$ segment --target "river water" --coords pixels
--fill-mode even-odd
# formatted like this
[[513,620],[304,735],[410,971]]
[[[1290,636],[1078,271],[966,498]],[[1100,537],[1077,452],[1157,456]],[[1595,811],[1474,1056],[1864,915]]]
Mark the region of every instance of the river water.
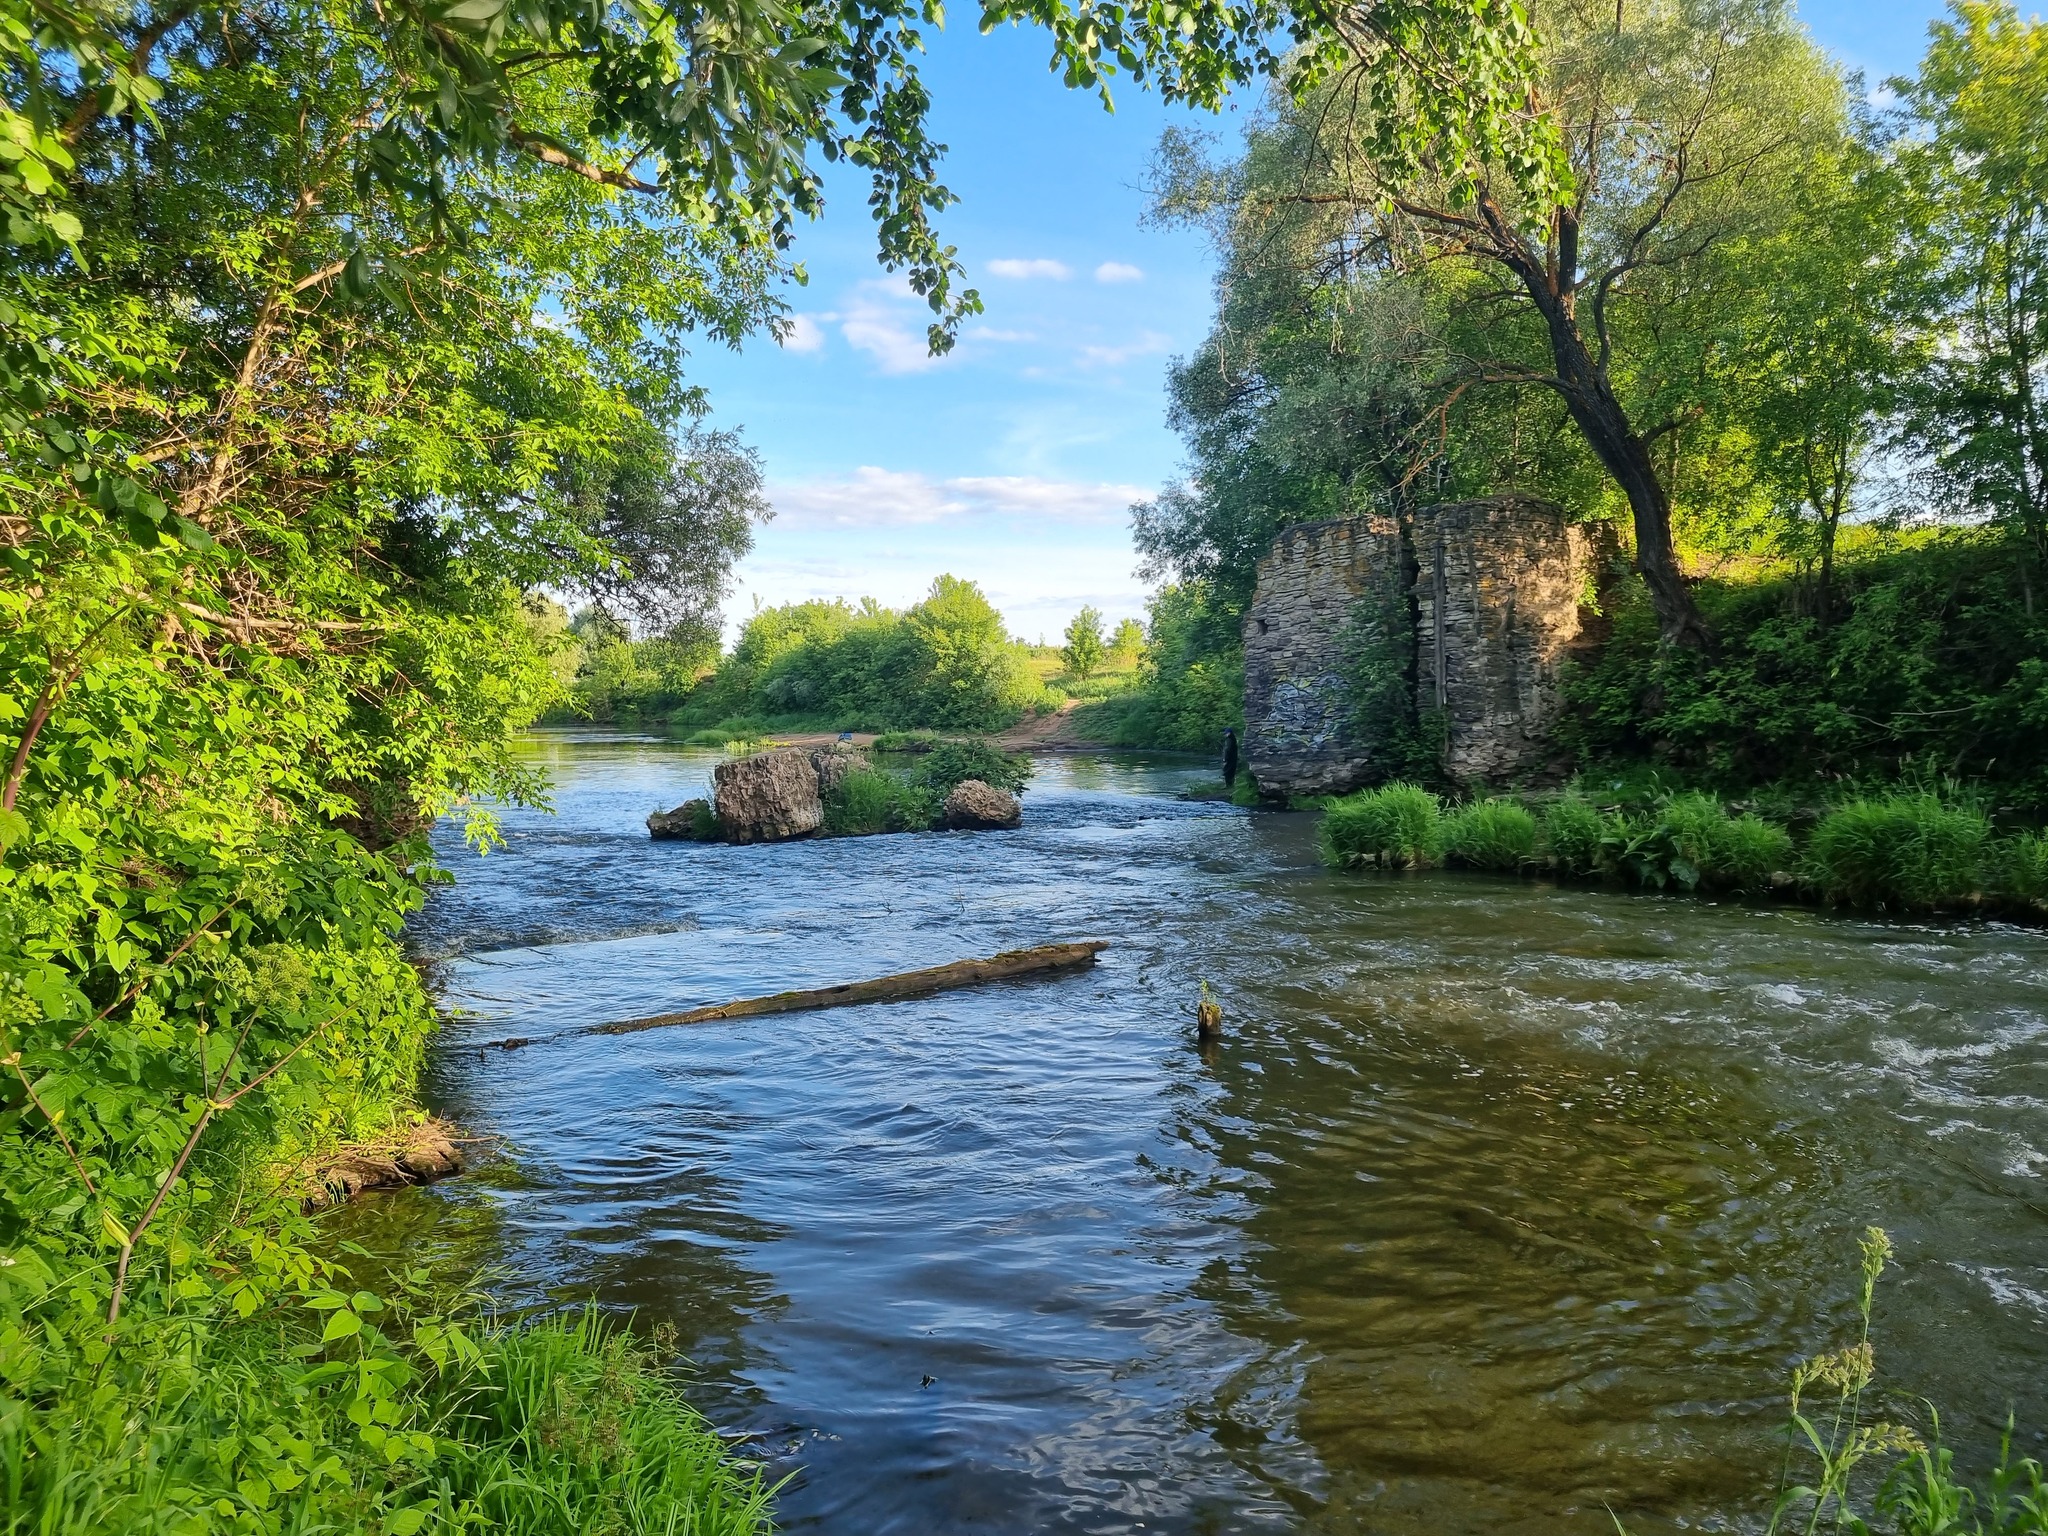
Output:
[[[508,848],[479,861],[444,827],[455,886],[435,896],[410,935],[462,1017],[445,1034],[436,1084],[445,1112],[512,1148],[495,1173],[373,1201],[347,1221],[500,1264],[516,1297],[598,1302],[677,1329],[695,1401],[785,1477],[780,1526],[854,1536],[888,1532],[1612,1532],[1609,1507],[1635,1532],[1756,1528],[1775,1473],[1784,1377],[1794,1359],[1848,1339],[1855,1237],[1871,1221],[1893,1231],[1899,1264],[1881,1285],[1875,1330],[1883,1380],[1936,1401],[1965,1460],[1981,1457],[2010,1409],[2038,1455],[2048,1403],[2048,935],[1994,925],[1916,924],[1452,875],[1337,876],[1316,865],[1312,819],[1175,800],[1199,766],[1086,757],[1039,761],[1023,829],[727,848],[650,842],[641,819],[704,789],[717,756],[656,741],[563,732],[536,738],[558,812],[507,814]],[[482,1052],[480,1042],[895,971],[1035,943],[1091,936],[1113,944],[1092,971],[888,1004]],[[1205,977],[1225,1002],[1228,1039],[1205,1056],[1192,1042],[1191,1005]]]

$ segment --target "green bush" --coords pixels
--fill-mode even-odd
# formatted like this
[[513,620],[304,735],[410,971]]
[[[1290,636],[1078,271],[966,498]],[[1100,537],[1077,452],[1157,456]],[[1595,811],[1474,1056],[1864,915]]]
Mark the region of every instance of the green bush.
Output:
[[1953,805],[1928,792],[1903,792],[1882,797],[1854,799],[1831,810],[1816,827],[1806,850],[1807,875],[1829,900],[1864,906],[1894,905],[1911,908],[1929,908],[1968,897],[1981,889],[1992,838],[1988,819],[1975,808]]
[[826,836],[849,836],[930,829],[938,814],[940,797],[924,786],[905,781],[889,773],[872,769],[854,769],[845,774],[825,802],[823,831]]
[[1738,889],[1755,890],[1767,888],[1776,875],[1793,869],[1793,839],[1787,830],[1749,813],[1727,819],[1720,831],[1714,863],[1709,872],[1716,881]]
[[1396,783],[1333,800],[1328,804],[1319,827],[1320,848],[1325,862],[1338,867],[1381,865],[1419,868],[1435,860],[1440,846],[1441,808],[1437,795],[1412,784]]
[[1020,793],[1032,774],[1028,756],[1007,754],[983,742],[947,741],[934,746],[926,755],[912,776],[914,783],[933,792],[942,798],[959,783],[972,778],[1013,794]]
[[945,740],[939,733],[926,729],[891,731],[878,734],[872,744],[872,750],[880,752],[925,752],[931,750]]
[[2004,840],[1996,848],[1992,862],[1996,872],[1995,884],[1999,894],[2025,902],[2048,902],[2048,833],[2019,834]]
[[1479,869],[1514,872],[1535,860],[1539,829],[1535,818],[1526,808],[1507,799],[1490,799],[1461,807],[1443,820],[1440,837],[1445,860]]
[[1613,829],[1612,820],[1579,794],[1569,793],[1553,802],[1545,811],[1543,825],[1543,846],[1550,861],[1562,873],[1575,876],[1589,876],[1602,870],[1606,841]]
[[2048,733],[2048,616],[2031,610],[2012,545],[1994,530],[1949,529],[1923,536],[1873,538],[1867,551],[1841,560],[1830,617],[1823,619],[1802,598],[1800,576],[1705,580],[1694,591],[1722,640],[1711,657],[1664,644],[1639,580],[1622,580],[1603,601],[1614,632],[1598,657],[1570,669],[1563,737],[1589,766],[1658,761],[1688,778],[1730,786],[1843,779],[1883,784],[1896,781],[1912,761],[1935,761],[1959,775],[1998,783],[2006,802],[2048,807],[2048,761],[2037,745]]
[[1791,866],[1793,848],[1790,833],[1753,815],[1730,816],[1718,798],[1698,792],[1668,797],[1657,811],[1675,856],[1698,873],[1694,883],[1755,890],[1769,885],[1773,875]]
[[1206,753],[1219,752],[1225,728],[1243,729],[1244,675],[1238,610],[1218,598],[1205,582],[1166,586],[1148,604],[1150,637],[1132,686],[1076,708],[1074,728],[1113,745]]

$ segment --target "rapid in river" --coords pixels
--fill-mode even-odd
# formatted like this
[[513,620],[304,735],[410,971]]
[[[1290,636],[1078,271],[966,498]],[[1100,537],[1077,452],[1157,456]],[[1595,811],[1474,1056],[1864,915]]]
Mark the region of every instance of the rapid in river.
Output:
[[[783,1529],[834,1532],[1613,1532],[1606,1504],[1635,1532],[1759,1528],[1777,1472],[1787,1372],[1797,1358],[1849,1341],[1856,1235],[1881,1223],[1899,1248],[1875,1313],[1880,1381],[1935,1401],[1965,1461],[1980,1463],[2011,1410],[2035,1455],[2048,1417],[2048,934],[1990,924],[1878,921],[1773,905],[1662,898],[1453,874],[1344,876],[1317,865],[1312,819],[1174,799],[1205,766],[1118,758],[1040,759],[1021,830],[732,847],[650,842],[642,818],[705,790],[716,755],[648,739],[564,731],[535,738],[558,809],[505,815],[508,847],[479,861],[445,825],[441,853],[456,875],[411,928],[457,1018],[444,1035],[436,1082],[443,1111],[511,1152],[476,1178],[361,1201],[340,1226],[495,1264],[512,1301],[595,1301],[676,1335],[694,1401],[767,1463]],[[478,1044],[1079,937],[1112,942],[1094,969],[903,1002],[484,1051]],[[1225,1003],[1226,1040],[1198,1052],[1190,1014],[1204,978]]]

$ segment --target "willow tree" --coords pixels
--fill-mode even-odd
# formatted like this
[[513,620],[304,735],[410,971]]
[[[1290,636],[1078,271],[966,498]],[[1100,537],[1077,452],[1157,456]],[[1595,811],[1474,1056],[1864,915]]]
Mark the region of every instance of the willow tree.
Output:
[[1732,284],[1718,250],[1772,227],[1784,216],[1786,183],[1815,148],[1840,141],[1844,96],[1838,76],[1777,0],[1623,0],[1616,4],[1556,0],[1535,10],[1542,64],[1526,95],[1527,144],[1556,147],[1563,161],[1555,177],[1530,176],[1521,155],[1476,142],[1428,141],[1412,154],[1389,120],[1403,105],[1361,62],[1322,81],[1312,102],[1284,106],[1277,131],[1299,150],[1287,179],[1211,180],[1207,194],[1256,221],[1287,205],[1320,211],[1330,248],[1409,271],[1449,268],[1460,273],[1459,311],[1492,319],[1459,343],[1464,381],[1541,387],[1554,393],[1630,510],[1636,560],[1668,642],[1702,648],[1713,641],[1679,564],[1664,441],[1697,419],[1713,307],[1752,302]]

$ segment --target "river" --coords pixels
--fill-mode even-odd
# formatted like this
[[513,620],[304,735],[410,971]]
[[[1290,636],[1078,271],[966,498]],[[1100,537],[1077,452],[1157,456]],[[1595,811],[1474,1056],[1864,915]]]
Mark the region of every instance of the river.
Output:
[[[596,1300],[676,1332],[696,1402],[767,1461],[785,1530],[872,1532],[1613,1532],[1607,1505],[1635,1532],[1756,1528],[1774,1477],[1786,1372],[1797,1357],[1847,1341],[1856,1234],[1879,1222],[1899,1245],[1876,1308],[1881,1379],[1937,1402],[1966,1462],[1982,1456],[2011,1408],[2037,1455],[2048,1407],[2048,935],[1990,924],[1883,922],[1777,906],[1643,896],[1455,874],[1339,876],[1317,866],[1311,818],[1175,800],[1200,765],[1112,758],[1040,759],[1023,830],[712,848],[648,840],[643,816],[703,791],[717,756],[647,739],[562,731],[531,748],[555,779],[556,814],[507,813],[508,848],[477,860],[445,826],[443,856],[456,874],[410,932],[460,1017],[444,1035],[434,1087],[444,1111],[513,1152],[479,1177],[369,1200],[343,1218],[362,1237],[496,1263],[514,1299]],[[1094,970],[897,1003],[481,1052],[480,1041],[890,972],[1042,941],[1109,939]],[[1191,1005],[1206,978],[1225,1003],[1228,1038],[1204,1057],[1192,1040]]]

